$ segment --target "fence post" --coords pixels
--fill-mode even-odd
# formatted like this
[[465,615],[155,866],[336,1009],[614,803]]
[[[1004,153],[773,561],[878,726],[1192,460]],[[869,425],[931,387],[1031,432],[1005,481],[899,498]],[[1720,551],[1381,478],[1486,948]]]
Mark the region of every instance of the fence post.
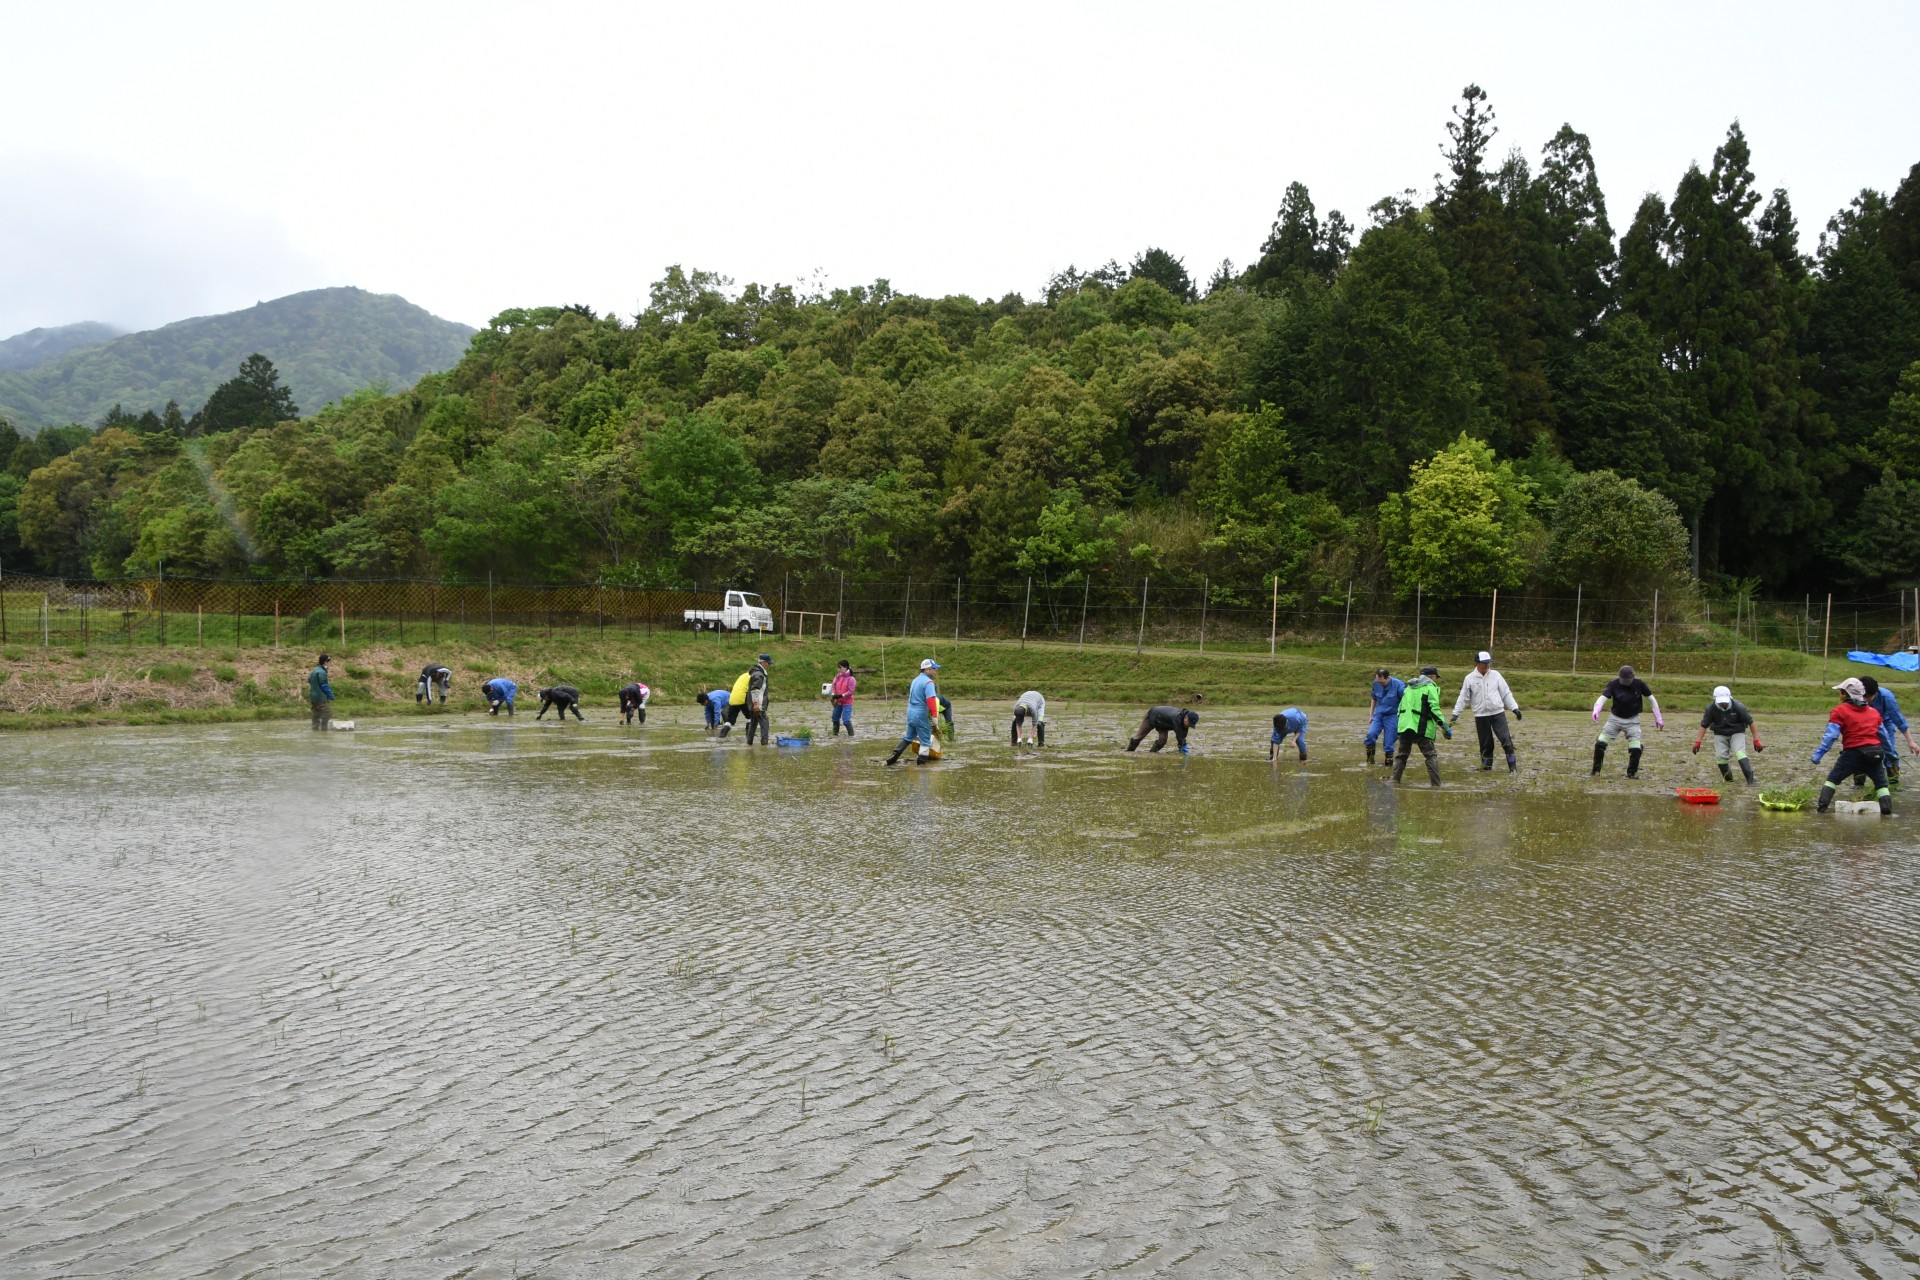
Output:
[[1832,595],[1829,591],[1827,598],[1823,636],[1823,652],[1822,683],[1828,678],[1828,662],[1830,650],[1831,621],[1832,617]]
[[911,592],[911,576],[910,573],[907,577],[905,592],[903,599],[903,616],[901,636],[902,640],[906,639],[910,614]]
[[954,642],[957,647],[960,639],[961,623],[961,601],[962,579],[956,576]]
[[489,644],[494,643],[496,639],[493,594],[493,573],[489,569],[487,595],[487,600],[489,631]]
[[1021,640],[1021,648],[1025,647],[1028,631],[1028,621],[1030,613],[1031,593],[1031,576],[1027,577],[1025,604],[1023,608],[1023,620]]
[[242,645],[241,616],[242,596],[240,587],[237,583],[234,587],[234,644],[237,652]]
[[1653,599],[1652,622],[1652,643],[1650,669],[1650,674],[1657,675],[1658,607],[1660,590],[1656,589]]
[[[1341,663],[1345,663],[1347,659],[1348,641],[1350,625],[1352,598],[1352,582],[1350,578],[1343,622]],[[1277,607],[1277,574],[1276,576],[1276,609]]]
[[1498,587],[1492,590],[1492,597],[1490,613],[1488,651],[1493,650],[1496,631],[1497,621]]
[[1086,577],[1083,589],[1083,606],[1079,640],[1079,652],[1084,653],[1084,645],[1088,602],[1090,594],[1090,571]]
[[1743,610],[1743,593],[1736,593],[1736,622],[1734,630],[1734,637],[1732,663],[1732,679],[1737,682],[1738,668],[1738,658],[1741,622]]
[[1571,674],[1577,674],[1577,664],[1581,617],[1581,608],[1583,593],[1583,584],[1577,584],[1576,601],[1576,609],[1574,621],[1574,632],[1572,656]]
[[347,645],[346,634],[344,595],[339,602],[339,625],[340,643],[343,649]]
[[790,585],[791,571],[787,570],[783,577],[782,606],[782,622],[781,633],[784,637],[790,630]]
[[1423,588],[1422,584],[1416,584],[1416,641],[1414,657],[1414,664],[1417,671],[1421,654],[1421,630],[1423,603]]
[[[0,564],[0,644],[7,640],[5,602],[4,569],[2,564]],[[1904,592],[1902,598],[1904,611]]]
[[1270,617],[1270,657],[1277,656],[1277,611],[1278,575],[1276,570],[1273,575],[1272,584],[1272,601]]
[[203,605],[196,604],[196,646],[204,649],[204,628]]
[[836,614],[836,643],[842,639],[842,631],[844,612],[844,601],[845,575],[843,570],[840,574],[839,596]]
[[1148,593],[1150,586],[1150,575],[1143,579],[1142,600],[1140,627],[1136,644],[1136,657],[1142,652],[1143,645]]
[[280,600],[277,596],[274,602],[274,647],[277,651],[281,646],[281,623]]
[[1203,575],[1203,596],[1199,636],[1199,653],[1204,655],[1204,648],[1208,602],[1210,591],[1210,577]]
[[43,626],[43,648],[50,647],[50,596],[43,592],[42,610]]
[[166,642],[166,616],[164,596],[164,560],[159,560],[158,565],[158,576],[156,593],[158,610],[159,630],[158,640],[160,645],[164,646]]

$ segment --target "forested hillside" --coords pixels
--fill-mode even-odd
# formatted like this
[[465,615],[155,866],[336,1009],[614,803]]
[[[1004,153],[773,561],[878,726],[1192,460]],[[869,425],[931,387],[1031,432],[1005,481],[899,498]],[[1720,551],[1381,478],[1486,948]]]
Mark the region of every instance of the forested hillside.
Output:
[[32,368],[73,351],[101,345],[121,335],[122,331],[98,322],[82,322],[68,325],[32,329],[0,341],[0,372]]
[[1530,584],[1632,595],[1701,578],[1770,588],[1913,583],[1920,564],[1920,164],[1891,194],[1866,190],[1807,245],[1785,190],[1764,190],[1738,125],[1664,197],[1648,197],[1617,230],[1586,137],[1566,126],[1536,154],[1495,160],[1493,112],[1470,87],[1445,128],[1446,171],[1429,194],[1388,196],[1366,212],[1363,231],[1292,184],[1244,270],[1225,263],[1198,289],[1177,257],[1153,248],[1128,265],[1059,273],[1037,300],[914,297],[879,283],[813,296],[672,268],[632,319],[555,306],[502,312],[456,365],[397,395],[358,394],[309,418],[202,433],[111,425],[55,460],[13,458],[14,552],[68,573],[148,571],[161,558],[178,574],[437,575],[640,583],[773,580],[787,568],[887,577],[1185,582],[1210,578],[1218,599],[1319,598],[1356,577],[1441,597]]
[[262,353],[273,360],[299,405],[314,409],[371,385],[405,389],[426,373],[446,369],[461,357],[472,329],[434,316],[401,298],[352,288],[329,288],[290,295],[240,311],[182,321],[122,337],[0,375],[0,415],[25,428],[97,422],[117,404],[136,411],[174,401],[191,414],[250,353]]

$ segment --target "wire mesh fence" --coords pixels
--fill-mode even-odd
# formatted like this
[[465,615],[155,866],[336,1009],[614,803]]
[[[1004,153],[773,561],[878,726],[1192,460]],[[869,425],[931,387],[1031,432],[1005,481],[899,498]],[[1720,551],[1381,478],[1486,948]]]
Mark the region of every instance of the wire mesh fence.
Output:
[[[1670,664],[1698,657],[1738,673],[1743,647],[1754,675],[1765,651],[1841,656],[1849,649],[1891,652],[1920,642],[1920,591],[1861,598],[1804,595],[1800,600],[1661,599],[1653,593],[1632,596],[1509,594],[1435,602],[1418,589],[1408,600],[1358,583],[1335,596],[1303,601],[1271,594],[1264,600],[1215,584],[1025,580],[987,583],[947,580],[856,581],[820,572],[790,575],[761,589],[776,632],[791,638],[894,637],[932,641],[999,640],[1163,650],[1300,652],[1456,661],[1462,653],[1486,646],[1514,664],[1598,671],[1625,657],[1658,672],[1663,652]],[[593,583],[557,585],[430,581],[277,582],[155,578],[102,582],[8,575],[0,583],[0,643],[80,647],[117,643],[241,647],[323,643],[494,641],[508,635],[630,635],[685,628],[689,610],[719,610],[732,583],[650,589]]]

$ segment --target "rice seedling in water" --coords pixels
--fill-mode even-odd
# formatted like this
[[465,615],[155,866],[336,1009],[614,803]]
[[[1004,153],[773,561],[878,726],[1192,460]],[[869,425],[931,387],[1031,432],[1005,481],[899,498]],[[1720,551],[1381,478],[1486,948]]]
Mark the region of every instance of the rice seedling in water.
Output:
[[1814,799],[1815,787],[1803,784],[1788,787],[1772,788],[1759,792],[1757,798],[1760,804],[1765,808],[1783,811],[1801,810]]
[[1376,1099],[1368,1104],[1362,1118],[1362,1128],[1368,1133],[1377,1133],[1384,1117],[1384,1099]]

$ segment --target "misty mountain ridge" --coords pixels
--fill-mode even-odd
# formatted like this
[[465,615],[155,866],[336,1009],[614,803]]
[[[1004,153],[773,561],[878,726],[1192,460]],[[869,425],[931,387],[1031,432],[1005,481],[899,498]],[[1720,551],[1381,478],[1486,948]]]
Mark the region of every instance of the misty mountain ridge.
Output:
[[0,341],[0,372],[30,369],[73,351],[102,345],[125,334],[126,330],[95,321],[86,321],[67,325],[35,328]]
[[[402,390],[427,374],[450,368],[465,353],[473,328],[438,317],[396,295],[372,293],[352,286],[304,291],[233,312],[181,320],[158,328],[109,338],[19,367],[0,364],[0,416],[27,430],[70,423],[94,424],[117,404],[134,413],[174,400],[190,414],[253,352],[268,356],[306,414],[371,384]],[[32,349],[21,339],[88,326],[65,326],[60,330],[34,330],[0,344],[0,352]]]

